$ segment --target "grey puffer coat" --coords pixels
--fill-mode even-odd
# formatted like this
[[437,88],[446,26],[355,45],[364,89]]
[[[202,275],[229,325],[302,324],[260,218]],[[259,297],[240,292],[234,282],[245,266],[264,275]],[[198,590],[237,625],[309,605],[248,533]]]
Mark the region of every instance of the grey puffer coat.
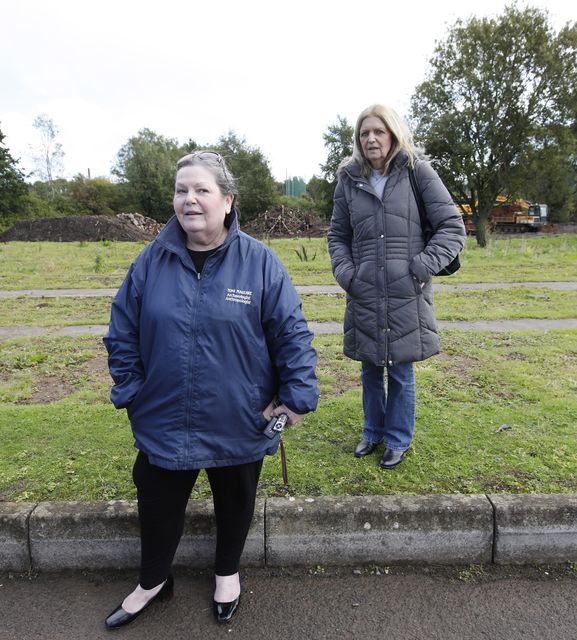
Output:
[[344,352],[349,358],[383,366],[423,360],[439,352],[440,346],[433,305],[432,276],[449,263],[463,247],[466,235],[462,219],[447,190],[430,164],[424,160],[415,161],[414,172],[434,234],[425,248],[418,209],[410,184],[407,155],[402,151],[395,159],[381,200],[361,173],[357,164],[353,162],[341,169],[334,197],[334,206],[328,240],[333,273],[338,283],[348,293],[344,323]]

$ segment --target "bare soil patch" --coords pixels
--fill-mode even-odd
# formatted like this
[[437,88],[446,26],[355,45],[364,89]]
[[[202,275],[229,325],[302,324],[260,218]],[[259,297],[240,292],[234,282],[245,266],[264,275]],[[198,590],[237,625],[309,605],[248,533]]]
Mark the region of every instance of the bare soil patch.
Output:
[[105,389],[106,396],[112,384],[108,369],[106,356],[97,356],[76,367],[68,367],[53,375],[38,375],[34,381],[34,393],[31,398],[22,401],[18,404],[46,404],[63,399],[75,392],[80,388]]

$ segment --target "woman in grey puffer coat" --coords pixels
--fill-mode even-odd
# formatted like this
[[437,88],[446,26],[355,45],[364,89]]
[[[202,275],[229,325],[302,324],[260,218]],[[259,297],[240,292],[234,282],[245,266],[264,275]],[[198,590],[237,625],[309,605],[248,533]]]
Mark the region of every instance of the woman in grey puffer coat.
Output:
[[[449,263],[463,248],[466,236],[462,219],[447,190],[434,170],[425,160],[419,158],[407,126],[392,108],[376,104],[362,111],[355,126],[353,156],[341,164],[334,199],[334,206],[328,241],[334,277],[348,295],[344,323],[344,354],[361,362],[364,418],[363,436],[355,451],[355,457],[363,457],[373,452],[382,441],[386,445],[379,465],[388,470],[400,463],[412,440],[414,427],[416,402],[413,362],[423,360],[439,352],[440,346],[433,306],[432,276]],[[409,170],[413,170],[434,235],[425,247],[418,208],[410,185]],[[387,372],[387,391],[384,385],[385,367]]]

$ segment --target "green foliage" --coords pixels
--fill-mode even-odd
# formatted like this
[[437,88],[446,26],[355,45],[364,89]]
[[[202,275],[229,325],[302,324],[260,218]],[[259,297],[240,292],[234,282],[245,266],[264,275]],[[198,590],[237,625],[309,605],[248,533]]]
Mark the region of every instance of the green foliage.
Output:
[[354,127],[350,125],[347,119],[337,115],[338,122],[329,126],[323,136],[324,144],[328,151],[327,160],[321,167],[325,179],[330,183],[336,183],[338,167],[344,159],[352,155],[353,147]]
[[165,137],[145,128],[140,130],[137,136],[132,137],[118,152],[113,174],[126,184],[129,199],[136,203],[143,214],[164,223],[173,213],[172,203],[174,190],[175,166],[178,159],[183,153],[176,140]]
[[[182,156],[197,150],[199,146],[195,141],[190,139],[181,147],[176,140],[167,138],[148,129],[142,129],[137,136],[131,138],[119,151],[113,172],[124,184],[124,201],[134,203],[140,212],[159,221],[166,221],[174,211],[172,205],[176,162]],[[213,149],[222,154],[238,183],[240,208],[243,220],[249,220],[274,205],[277,198],[277,188],[266,159],[258,148],[249,146],[244,138],[240,138],[232,131],[220,137],[216,144],[201,147]]]
[[316,251],[314,254],[310,255],[304,245],[299,248],[295,248],[294,250],[298,257],[301,262],[305,262],[314,261],[316,258]]
[[[69,181],[63,178],[56,178],[51,181],[37,181],[30,186],[30,190],[38,198],[45,203],[45,207],[49,214],[47,215],[64,216],[79,213],[75,204],[71,196],[71,186]],[[46,217],[45,215],[40,217]]]
[[18,167],[18,163],[11,155],[9,151],[4,144],[5,136],[0,129],[0,229],[10,220],[26,209],[26,199],[27,189],[24,180],[24,176],[22,172]]
[[498,194],[508,195],[518,187],[521,162],[531,148],[539,148],[536,139],[546,129],[549,135],[556,135],[557,128],[567,134],[567,125],[572,123],[575,134],[575,114],[577,107],[577,25],[567,26],[556,35],[548,23],[546,12],[533,8],[519,9],[513,4],[498,18],[472,18],[465,22],[458,20],[450,30],[446,39],[437,45],[427,79],[417,88],[412,100],[412,117],[416,127],[416,138],[424,144],[442,178],[456,200],[470,205],[478,231],[477,240],[482,247],[486,242],[485,222]]
[[320,166],[323,177],[313,176],[307,185],[307,192],[313,200],[320,214],[329,220],[332,212],[333,196],[337,181],[337,171],[342,161],[352,155],[353,147],[354,127],[350,125],[347,119],[337,115],[337,122],[329,126],[323,135],[324,144],[328,152],[326,162]]
[[306,193],[303,195],[298,197],[292,196],[280,196],[277,203],[291,209],[298,209],[305,212],[310,212],[317,211],[317,207],[315,201]]
[[567,127],[555,127],[554,136],[544,129],[534,136],[532,144],[524,153],[518,167],[517,185],[515,189],[521,196],[533,203],[547,203],[549,208],[549,221],[553,223],[577,222],[577,139]]
[[104,262],[101,254],[100,253],[95,256],[94,267],[95,274],[96,273],[101,273],[104,269]]
[[239,206],[242,220],[248,221],[275,205],[278,199],[276,184],[272,176],[267,160],[259,148],[248,145],[244,138],[239,138],[233,130],[226,135],[221,136],[214,148],[225,157],[227,164],[237,181],[239,192]]
[[327,219],[329,219],[332,213],[333,200],[333,196],[336,183],[330,183],[324,178],[313,176],[307,185],[307,193],[314,203],[317,211]]
[[[18,198],[18,209],[0,215],[0,230],[8,228],[21,219],[91,214],[92,215],[111,215],[125,211],[134,211],[138,208],[130,203],[130,196],[124,183],[114,183],[105,178],[88,179],[79,174],[71,180],[56,177],[52,182],[38,181],[28,186],[24,185],[24,193]],[[0,212],[2,208],[2,198],[0,198]],[[4,202],[9,202],[7,197]]]
[[112,215],[122,211],[126,198],[121,185],[113,183],[108,178],[101,178],[87,179],[79,173],[69,184],[69,194],[75,208],[76,214],[107,215]]

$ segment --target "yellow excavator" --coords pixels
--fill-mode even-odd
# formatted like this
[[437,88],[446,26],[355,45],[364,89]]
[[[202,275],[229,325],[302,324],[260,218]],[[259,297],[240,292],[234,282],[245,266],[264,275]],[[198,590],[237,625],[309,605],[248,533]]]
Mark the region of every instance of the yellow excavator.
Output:
[[[523,199],[511,200],[503,196],[498,196],[488,219],[490,231],[502,233],[515,233],[541,230],[548,224],[548,206],[544,204],[533,204]],[[470,206],[466,204],[457,204],[463,216],[466,229],[468,234],[475,235],[475,227]]]

